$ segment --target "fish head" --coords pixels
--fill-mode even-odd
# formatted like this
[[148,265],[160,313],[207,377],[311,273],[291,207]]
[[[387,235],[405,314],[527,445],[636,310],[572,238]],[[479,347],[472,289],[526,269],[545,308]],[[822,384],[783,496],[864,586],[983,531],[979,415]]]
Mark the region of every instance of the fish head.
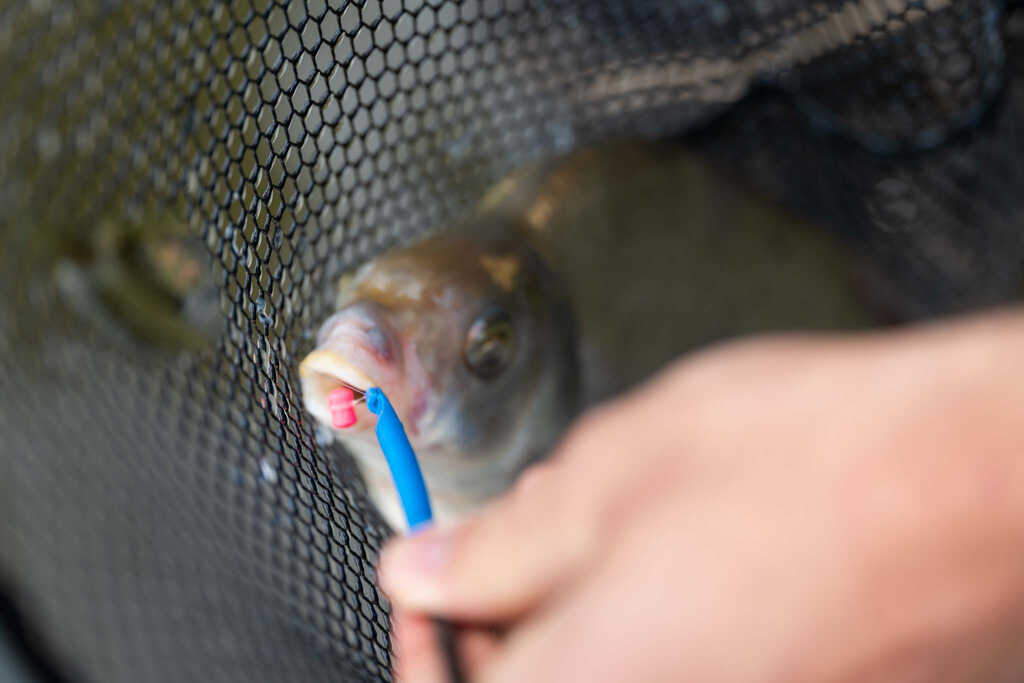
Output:
[[[338,310],[320,326],[316,347],[299,365],[304,403],[312,416],[332,430],[327,395],[339,386],[349,386],[358,394],[375,385],[388,396],[427,472],[439,463],[457,464],[471,470],[499,469],[512,473],[545,452],[574,414],[578,397],[578,370],[574,319],[564,286],[527,242],[515,239],[486,239],[449,234],[435,236],[371,260],[342,282]],[[364,403],[356,406],[357,424],[335,432],[341,441],[373,441],[374,422]]]

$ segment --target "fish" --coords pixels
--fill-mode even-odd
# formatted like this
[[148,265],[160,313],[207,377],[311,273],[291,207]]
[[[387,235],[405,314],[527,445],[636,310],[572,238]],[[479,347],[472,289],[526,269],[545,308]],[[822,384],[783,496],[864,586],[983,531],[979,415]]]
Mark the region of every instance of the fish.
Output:
[[490,210],[462,227],[435,234],[371,260],[341,281],[335,312],[320,325],[314,349],[299,363],[303,402],[309,413],[341,442],[357,463],[369,496],[386,522],[396,529],[404,526],[401,509],[373,431],[375,423],[364,402],[356,404],[356,424],[344,429],[333,429],[329,406],[329,393],[342,386],[361,396],[372,386],[385,392],[401,419],[421,464],[438,524],[460,520],[509,487],[524,468],[544,457],[579,410],[579,371],[575,320],[564,285],[526,238],[517,220]]
[[682,354],[737,335],[772,329],[853,329],[877,323],[854,286],[856,263],[833,235],[766,200],[682,146],[629,143],[582,149],[565,156],[525,165],[491,186],[465,221],[378,256],[341,279],[334,311],[320,326],[315,347],[298,365],[306,411],[353,455],[374,504],[393,528],[402,528],[401,510],[365,404],[358,404],[354,427],[333,429],[327,395],[338,387],[351,388],[356,396],[377,385],[390,397],[418,455],[439,524],[460,520],[509,488],[523,469],[549,455],[576,416],[586,408],[630,389]]

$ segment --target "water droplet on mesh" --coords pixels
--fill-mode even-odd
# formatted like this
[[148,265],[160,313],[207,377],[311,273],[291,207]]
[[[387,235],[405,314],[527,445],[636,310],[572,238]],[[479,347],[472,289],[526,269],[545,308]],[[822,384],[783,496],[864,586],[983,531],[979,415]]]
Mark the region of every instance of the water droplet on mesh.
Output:
[[318,446],[325,447],[331,444],[334,440],[333,435],[328,429],[317,423],[314,427],[314,437]]
[[277,483],[277,473],[275,468],[267,458],[263,458],[260,463],[260,473],[262,478],[266,481],[272,484]]
[[449,142],[446,147],[447,155],[454,160],[458,160],[465,156],[471,146],[473,137],[472,133],[468,133]]
[[552,121],[548,123],[548,130],[552,138],[553,145],[556,150],[567,151],[571,149],[575,143],[575,134],[570,124],[564,121]]

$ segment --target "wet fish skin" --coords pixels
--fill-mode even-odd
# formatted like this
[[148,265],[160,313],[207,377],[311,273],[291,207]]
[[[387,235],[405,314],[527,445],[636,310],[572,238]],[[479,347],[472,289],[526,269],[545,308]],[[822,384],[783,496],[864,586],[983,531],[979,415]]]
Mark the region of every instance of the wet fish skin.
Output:
[[[500,213],[488,212],[463,225],[377,257],[341,282],[336,311],[321,325],[316,348],[301,362],[300,369],[305,407],[324,426],[331,424],[326,395],[342,383],[361,389],[379,385],[395,407],[418,454],[438,520],[443,523],[469,513],[506,488],[527,465],[546,455],[580,407],[576,325],[563,284],[526,240],[522,227],[504,220]],[[359,405],[355,427],[331,432],[354,455],[372,499],[389,523],[399,529],[404,524],[384,460],[372,432],[374,422],[364,405]]]

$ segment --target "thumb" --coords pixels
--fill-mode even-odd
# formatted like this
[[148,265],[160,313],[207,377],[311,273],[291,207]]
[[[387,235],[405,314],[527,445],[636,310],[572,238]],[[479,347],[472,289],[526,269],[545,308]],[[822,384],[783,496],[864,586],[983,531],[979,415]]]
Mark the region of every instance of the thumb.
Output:
[[588,554],[597,537],[591,519],[569,490],[562,486],[560,466],[550,463],[528,470],[511,492],[476,517],[450,528],[432,528],[415,535],[394,540],[381,551],[378,578],[381,586],[392,602],[401,609],[427,612],[457,619],[497,622],[513,618],[528,610],[572,572]]

